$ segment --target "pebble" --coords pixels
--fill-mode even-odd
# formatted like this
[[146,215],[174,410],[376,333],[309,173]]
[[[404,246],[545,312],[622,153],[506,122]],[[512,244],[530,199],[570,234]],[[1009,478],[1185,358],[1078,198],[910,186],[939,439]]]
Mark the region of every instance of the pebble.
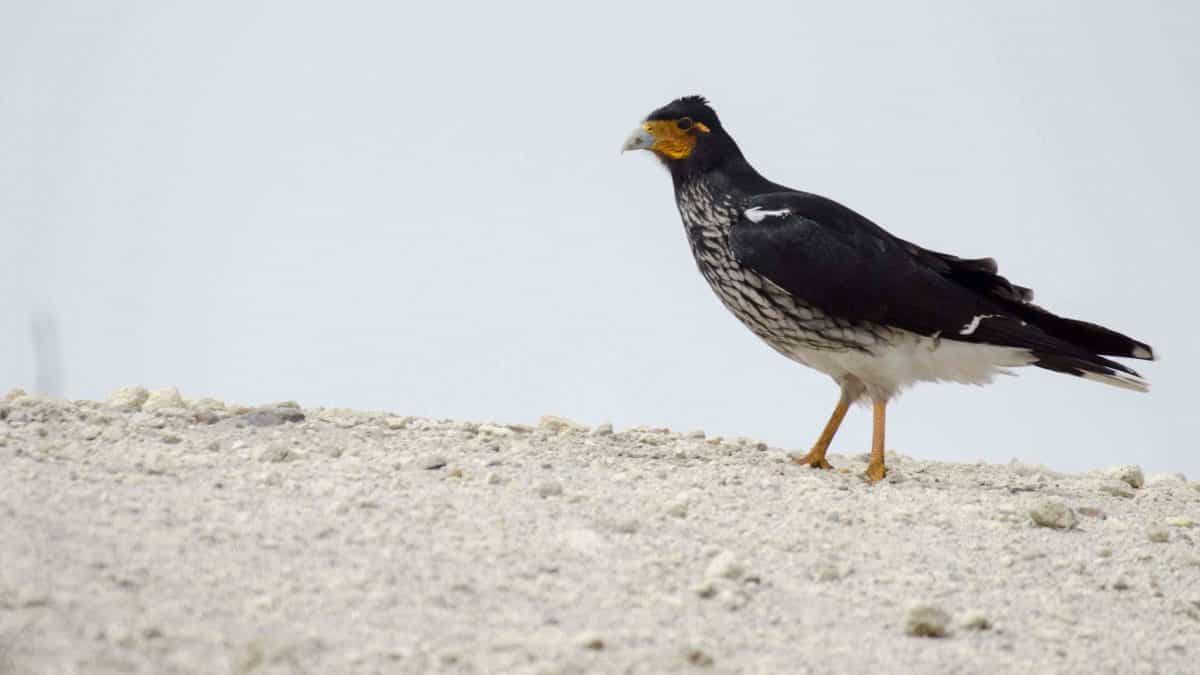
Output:
[[988,630],[993,626],[988,617],[983,612],[976,610],[971,610],[964,613],[959,624],[965,629],[979,631]]
[[1197,521],[1186,517],[1171,517],[1164,520],[1165,524],[1172,527],[1189,528],[1193,527],[1197,525]]
[[697,647],[688,647],[683,650],[683,656],[686,661],[692,665],[703,667],[711,667],[714,663],[713,657],[703,650]]
[[599,633],[592,631],[585,631],[576,635],[574,642],[579,646],[586,649],[595,650],[602,650],[606,646],[603,638]]
[[489,472],[486,476],[486,483],[492,485],[496,485],[501,484],[503,480],[500,475],[495,472]]
[[1098,489],[1102,493],[1118,497],[1127,498],[1131,498],[1135,495],[1126,483],[1118,480],[1114,480],[1108,483],[1101,484]]
[[417,467],[424,470],[434,470],[442,468],[448,464],[448,460],[444,455],[438,454],[430,454],[422,457],[417,460]]
[[27,396],[27,392],[23,389],[18,387],[14,387],[7,392],[3,398],[4,401],[12,401]]
[[252,426],[259,427],[276,426],[285,423],[285,417],[273,410],[258,409],[250,412],[244,416],[245,421]]
[[407,417],[389,416],[384,423],[387,428],[391,430],[398,430],[405,429],[413,419],[412,417]]
[[734,553],[728,550],[723,550],[711,559],[706,569],[705,576],[711,579],[724,578],[734,580],[741,578],[745,573],[745,567],[737,558]]
[[554,496],[559,496],[563,494],[563,488],[560,482],[554,481],[547,481],[537,485],[536,492],[541,498],[546,498]]
[[539,421],[539,427],[550,432],[555,433],[583,432],[587,432],[587,427],[566,418],[550,415],[543,415]]
[[272,442],[260,448],[255,452],[255,456],[259,461],[268,462],[282,462],[289,459],[290,453],[288,446],[280,442]]
[[1056,500],[1048,500],[1041,503],[1029,512],[1034,523],[1040,526],[1057,529],[1074,529],[1078,524],[1078,519],[1073,511],[1063,502]]
[[595,436],[609,436],[613,435],[613,425],[608,422],[595,426],[591,433]]
[[1136,465],[1119,465],[1108,468],[1104,472],[1105,476],[1122,481],[1135,489],[1144,487],[1145,481],[1144,476],[1140,467]]
[[141,410],[142,406],[147,400],[149,396],[149,392],[144,387],[136,386],[126,386],[118,389],[111,393],[105,401],[107,406],[124,411],[132,411]]
[[689,511],[691,499],[691,494],[685,491],[680,493],[667,503],[666,508],[666,512],[670,515],[681,518],[687,517]]
[[946,637],[948,626],[950,622],[950,616],[945,611],[938,607],[930,605],[918,605],[910,609],[905,624],[905,633],[911,636],[922,637]]
[[1160,527],[1153,527],[1147,533],[1147,537],[1150,542],[1155,543],[1167,543],[1170,539],[1170,534],[1167,529]]
[[186,406],[177,388],[173,387],[169,387],[156,390],[148,394],[141,407],[144,412],[153,412],[170,408],[185,408]]

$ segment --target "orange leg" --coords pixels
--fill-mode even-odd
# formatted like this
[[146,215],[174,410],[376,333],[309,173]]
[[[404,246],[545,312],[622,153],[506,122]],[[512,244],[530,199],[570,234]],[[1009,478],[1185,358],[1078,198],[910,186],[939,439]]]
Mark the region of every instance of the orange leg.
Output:
[[886,401],[875,400],[873,407],[873,423],[872,448],[866,474],[867,479],[872,483],[876,483],[882,480],[886,474],[884,455],[886,415]]
[[810,451],[803,457],[793,457],[792,462],[799,464],[805,464],[814,468],[831,469],[833,468],[824,457],[838,429],[850,406],[850,401],[844,394],[840,399],[831,416],[820,436]]

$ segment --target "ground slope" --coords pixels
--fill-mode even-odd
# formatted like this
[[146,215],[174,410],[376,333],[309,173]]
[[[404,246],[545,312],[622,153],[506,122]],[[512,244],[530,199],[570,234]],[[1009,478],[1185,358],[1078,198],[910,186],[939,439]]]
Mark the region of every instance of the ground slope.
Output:
[[0,673],[533,673],[1192,672],[1200,653],[1200,488],[1178,476],[1141,477],[1133,468],[1069,477],[1036,466],[927,463],[892,453],[890,478],[872,488],[859,479],[864,457],[830,457],[846,474],[790,465],[783,449],[653,429],[590,429],[550,417],[534,427],[413,418],[384,413],[302,408],[288,403],[253,408],[179,399],[177,392],[125,389],[103,402],[50,400],[13,393],[0,404]]

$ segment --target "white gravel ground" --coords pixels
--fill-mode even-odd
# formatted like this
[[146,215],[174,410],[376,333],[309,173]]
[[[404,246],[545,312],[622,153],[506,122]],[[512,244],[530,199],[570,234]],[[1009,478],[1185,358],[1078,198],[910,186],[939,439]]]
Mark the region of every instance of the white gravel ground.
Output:
[[50,400],[12,392],[0,404],[0,673],[854,673],[1195,673],[1200,656],[1200,484],[1170,475],[1146,477],[1133,466],[1087,475],[1061,475],[1037,466],[934,463],[891,452],[889,479],[873,488],[860,480],[864,456],[830,458],[840,471],[822,472],[788,463],[788,449],[656,429],[590,429],[552,417],[534,427],[413,418],[388,413],[301,408],[290,403],[250,408],[129,387],[104,402]]

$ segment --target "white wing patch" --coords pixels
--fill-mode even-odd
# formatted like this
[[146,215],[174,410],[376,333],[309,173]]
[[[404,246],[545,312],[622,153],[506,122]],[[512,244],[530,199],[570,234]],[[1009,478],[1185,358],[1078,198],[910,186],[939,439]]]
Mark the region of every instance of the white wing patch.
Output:
[[971,321],[965,325],[963,327],[959,332],[962,335],[971,335],[977,330],[982,320],[990,318],[997,318],[1001,315],[989,315],[985,314],[973,317]]
[[790,215],[790,209],[765,210],[758,206],[755,206],[744,211],[744,216],[752,222],[758,223],[768,217],[781,217]]

